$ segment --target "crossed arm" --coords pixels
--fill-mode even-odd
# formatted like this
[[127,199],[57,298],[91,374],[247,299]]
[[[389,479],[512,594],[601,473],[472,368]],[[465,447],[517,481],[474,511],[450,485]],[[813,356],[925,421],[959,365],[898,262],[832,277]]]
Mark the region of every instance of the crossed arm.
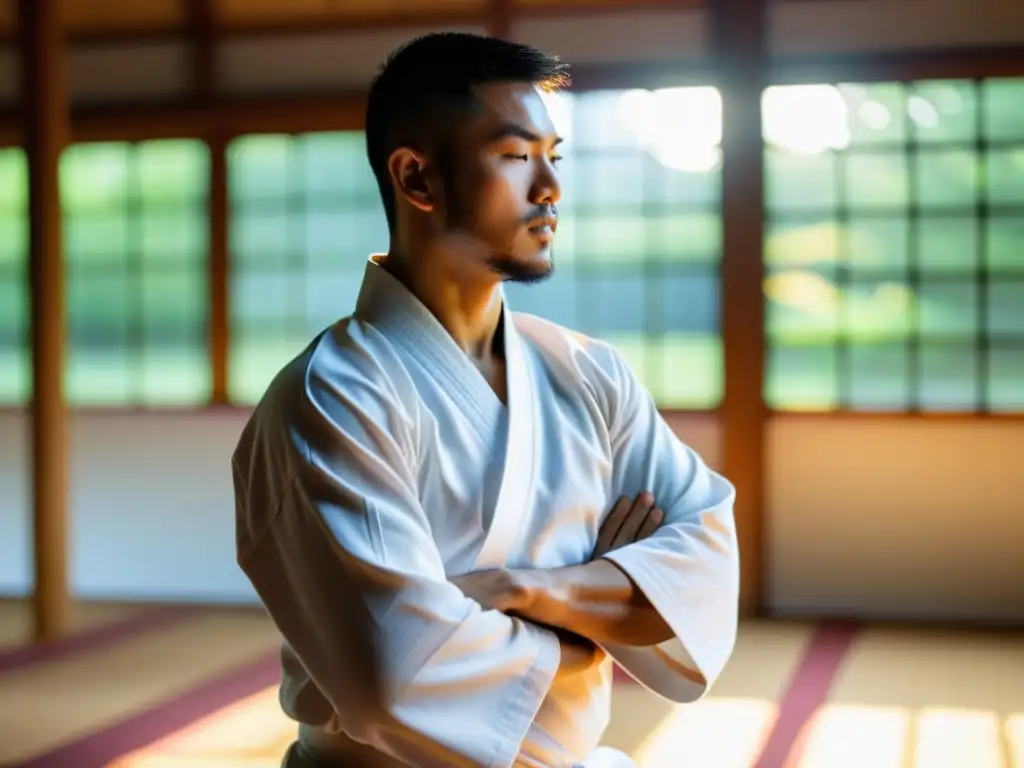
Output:
[[643,493],[632,501],[624,496],[619,500],[601,527],[592,560],[586,563],[555,569],[492,571],[471,572],[451,580],[466,594],[486,608],[496,609],[563,632],[563,666],[586,661],[590,647],[565,636],[564,631],[598,644],[637,646],[654,646],[671,638],[674,632],[627,573],[603,555],[609,552],[647,538],[656,531],[664,516],[651,494]]

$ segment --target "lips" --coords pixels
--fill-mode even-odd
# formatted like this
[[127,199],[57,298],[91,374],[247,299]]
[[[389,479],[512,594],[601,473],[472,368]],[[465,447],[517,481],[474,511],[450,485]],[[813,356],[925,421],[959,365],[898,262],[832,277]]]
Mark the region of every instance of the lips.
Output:
[[530,232],[537,235],[552,237],[557,227],[557,220],[553,218],[536,219],[529,227]]

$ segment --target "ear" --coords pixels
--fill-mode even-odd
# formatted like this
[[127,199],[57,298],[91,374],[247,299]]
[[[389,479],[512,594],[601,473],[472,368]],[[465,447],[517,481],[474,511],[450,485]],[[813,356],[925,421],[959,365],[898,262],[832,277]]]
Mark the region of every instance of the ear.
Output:
[[434,210],[436,196],[430,177],[431,166],[422,153],[407,147],[395,149],[388,159],[388,170],[396,193],[420,211],[428,213]]

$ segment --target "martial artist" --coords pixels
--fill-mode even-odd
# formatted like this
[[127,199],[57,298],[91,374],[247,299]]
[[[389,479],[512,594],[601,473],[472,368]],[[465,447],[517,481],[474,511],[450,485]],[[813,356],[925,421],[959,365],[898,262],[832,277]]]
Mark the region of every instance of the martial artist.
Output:
[[506,281],[537,282],[550,275],[560,189],[557,170],[559,141],[541,93],[565,85],[566,69],[557,59],[526,46],[462,33],[421,37],[391,55],[372,84],[366,112],[367,157],[378,182],[390,231],[388,251],[369,258],[355,311],[322,333],[274,379],[246,427],[233,457],[238,560],[284,638],[281,706],[299,725],[299,737],[285,761],[292,765],[544,767],[609,765],[598,745],[608,720],[613,659],[654,693],[676,702],[693,702],[709,689],[731,654],[737,626],[738,566],[731,485],[677,438],[615,348],[508,307],[502,287]]

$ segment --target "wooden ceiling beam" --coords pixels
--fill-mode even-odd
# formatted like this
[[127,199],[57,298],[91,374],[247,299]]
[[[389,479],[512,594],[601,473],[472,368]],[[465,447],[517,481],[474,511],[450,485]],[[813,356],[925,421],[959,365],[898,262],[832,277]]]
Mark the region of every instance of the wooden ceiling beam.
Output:
[[[494,0],[487,0],[487,4],[479,8],[399,11],[371,13],[330,13],[314,18],[305,17],[227,22],[220,20],[211,12],[211,26],[219,39],[253,39],[282,36],[412,28],[437,28],[475,25],[492,29]],[[705,7],[705,0],[635,0],[629,3],[612,3],[597,1],[552,0],[543,4],[522,3],[515,0],[500,0],[516,18],[552,18],[597,13],[630,14],[640,12],[697,9]],[[181,24],[165,27],[71,32],[67,38],[71,44],[89,46],[141,43],[181,42],[190,39],[195,32],[191,12]],[[15,42],[16,32],[11,30],[0,34],[0,44]]]

